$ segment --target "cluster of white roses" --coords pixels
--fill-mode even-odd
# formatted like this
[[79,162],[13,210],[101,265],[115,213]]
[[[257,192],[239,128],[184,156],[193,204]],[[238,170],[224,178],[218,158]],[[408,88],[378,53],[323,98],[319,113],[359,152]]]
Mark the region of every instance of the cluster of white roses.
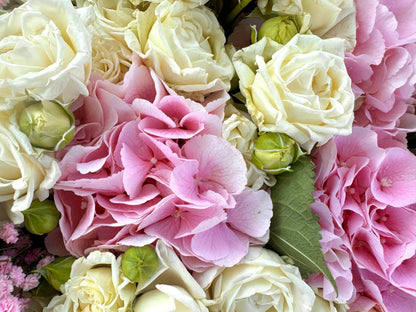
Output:
[[121,256],[117,258],[111,253],[95,251],[84,257],[77,259],[72,266],[70,279],[61,286],[62,295],[54,297],[43,312],[90,311],[123,312],[127,311],[142,312],[154,311],[163,312],[173,311],[184,312],[217,312],[250,311],[337,312],[346,311],[344,306],[337,306],[315,295],[311,288],[303,281],[297,268],[284,262],[277,254],[269,250],[255,247],[250,249],[249,254],[235,267],[208,271],[198,277],[198,282],[189,273],[175,253],[160,240],[154,249],[159,259],[157,270],[148,281],[136,284],[127,279],[120,270]]

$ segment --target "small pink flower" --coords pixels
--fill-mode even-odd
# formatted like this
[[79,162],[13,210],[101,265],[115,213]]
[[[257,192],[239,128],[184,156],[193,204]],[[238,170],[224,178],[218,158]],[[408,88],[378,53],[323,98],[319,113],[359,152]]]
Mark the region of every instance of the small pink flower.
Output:
[[22,287],[20,286],[24,283],[26,275],[25,274],[20,266],[13,265],[10,271],[9,276],[10,280],[12,281],[15,287]]
[[23,282],[21,287],[23,290],[24,291],[28,291],[35,288],[39,285],[39,281],[40,275],[38,274],[28,274]]
[[20,299],[16,297],[11,295],[7,295],[3,297],[2,297],[0,301],[0,311],[15,312],[23,312],[24,310],[19,300]]
[[38,262],[38,263],[36,267],[38,269],[42,268],[47,265],[51,263],[55,260],[55,257],[53,256],[47,256],[43,258]]
[[8,244],[13,244],[17,242],[18,241],[18,237],[19,235],[17,231],[12,223],[6,223],[2,225],[0,231],[0,238]]
[[12,293],[13,289],[14,289],[13,282],[9,279],[7,275],[0,275],[0,299],[4,296],[8,295],[8,294]]

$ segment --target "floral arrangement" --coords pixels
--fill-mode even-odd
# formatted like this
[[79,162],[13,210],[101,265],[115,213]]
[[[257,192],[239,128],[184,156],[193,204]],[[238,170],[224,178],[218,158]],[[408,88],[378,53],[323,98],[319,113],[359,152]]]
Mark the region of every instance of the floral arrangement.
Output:
[[411,312],[416,308],[416,99],[416,1],[348,0],[242,0],[238,1],[204,0],[0,0],[0,311],[72,311],[156,311]]

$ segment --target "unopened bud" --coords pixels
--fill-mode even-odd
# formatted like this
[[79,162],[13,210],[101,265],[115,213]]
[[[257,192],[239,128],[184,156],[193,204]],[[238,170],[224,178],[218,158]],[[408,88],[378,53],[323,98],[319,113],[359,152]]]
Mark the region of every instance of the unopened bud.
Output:
[[258,33],[258,40],[259,40],[266,36],[277,42],[281,44],[285,44],[290,41],[290,39],[300,32],[299,31],[295,18],[290,16],[279,16],[268,19],[264,22],[261,27]]
[[290,164],[296,162],[300,156],[305,154],[300,148],[298,144],[295,141],[285,134],[268,132],[259,136],[255,144],[254,150],[252,152],[252,161],[258,168],[266,172],[275,175],[287,171],[291,171]]
[[157,268],[158,264],[158,257],[155,251],[149,246],[145,246],[141,247],[131,247],[123,254],[121,266],[123,274],[133,282],[143,282],[149,279],[153,275]]
[[19,123],[20,130],[28,136],[29,140],[34,147],[42,148],[48,150],[57,150],[68,144],[73,138],[75,126],[74,125],[74,117],[71,111],[55,101],[43,100],[45,101],[29,101],[26,108],[22,112],[20,116]]

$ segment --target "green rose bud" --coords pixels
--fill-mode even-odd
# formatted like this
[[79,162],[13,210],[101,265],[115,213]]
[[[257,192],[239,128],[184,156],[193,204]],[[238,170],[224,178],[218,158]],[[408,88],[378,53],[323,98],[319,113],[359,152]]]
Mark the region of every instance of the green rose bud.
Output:
[[290,41],[290,39],[300,32],[295,17],[289,16],[278,16],[269,19],[264,22],[261,27],[258,33],[258,40],[261,40],[264,36],[268,37],[277,42],[281,44],[285,44]]
[[149,279],[154,273],[158,265],[158,257],[155,251],[149,246],[144,246],[142,247],[131,247],[123,254],[121,266],[123,274],[133,282],[143,282]]
[[290,165],[298,160],[300,156],[304,155],[298,144],[286,134],[269,132],[259,136],[255,144],[254,150],[252,152],[252,161],[258,168],[268,173],[276,175],[286,171],[291,171]]
[[67,256],[65,257],[61,257],[49,264],[40,269],[34,270],[31,272],[41,274],[46,280],[55,290],[60,291],[60,286],[66,283],[70,277],[72,266],[75,260],[75,258],[71,256]]
[[30,232],[34,234],[40,235],[48,233],[54,229],[57,225],[60,217],[60,213],[56,208],[54,202],[50,200],[38,201],[40,200],[33,200],[30,207],[26,210],[21,212],[24,214],[24,222],[26,229]]
[[43,101],[29,101],[25,104],[26,108],[21,113],[19,121],[20,130],[27,135],[31,143],[35,147],[42,148],[48,150],[57,150],[68,144],[73,138],[75,126],[74,125],[74,117],[71,111],[56,101],[51,101],[45,100]]

